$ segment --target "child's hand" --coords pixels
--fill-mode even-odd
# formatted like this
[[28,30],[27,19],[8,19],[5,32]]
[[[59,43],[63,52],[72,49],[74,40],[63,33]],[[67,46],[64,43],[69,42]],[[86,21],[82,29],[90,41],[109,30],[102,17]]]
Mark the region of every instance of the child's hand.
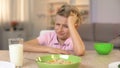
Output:
[[49,51],[49,53],[62,54],[69,54],[69,52],[67,52],[67,51],[56,48],[51,48]]
[[77,20],[78,19],[77,14],[76,14],[72,12],[71,12],[69,17],[68,18],[68,25],[71,25],[69,24],[74,25],[75,25]]

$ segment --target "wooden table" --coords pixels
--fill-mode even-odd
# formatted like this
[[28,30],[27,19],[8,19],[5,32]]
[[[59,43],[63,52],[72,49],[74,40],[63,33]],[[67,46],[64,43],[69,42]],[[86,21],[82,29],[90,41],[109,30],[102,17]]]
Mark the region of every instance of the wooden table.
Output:
[[[120,51],[118,50],[114,50],[108,55],[101,55],[97,54],[94,50],[90,50],[85,52],[87,53],[83,56],[79,56],[82,58],[82,61],[80,65],[80,68],[108,68],[108,64],[113,62],[120,61]],[[38,67],[35,61],[35,58],[39,56],[47,55],[47,53],[36,53],[28,52],[24,52],[24,61],[23,68],[38,68]],[[7,50],[0,50],[0,61],[9,61],[9,54]]]

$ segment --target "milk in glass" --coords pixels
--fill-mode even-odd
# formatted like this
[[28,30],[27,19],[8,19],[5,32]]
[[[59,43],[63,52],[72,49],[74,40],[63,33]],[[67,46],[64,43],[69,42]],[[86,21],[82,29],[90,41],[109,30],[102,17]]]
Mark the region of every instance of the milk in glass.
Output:
[[10,61],[11,62],[15,64],[17,66],[22,66],[23,64],[23,45],[21,44],[10,44],[9,47]]
[[23,65],[23,39],[19,38],[13,38],[8,40],[9,42],[9,50],[10,62],[14,63],[16,67],[17,68],[17,67],[21,68]]

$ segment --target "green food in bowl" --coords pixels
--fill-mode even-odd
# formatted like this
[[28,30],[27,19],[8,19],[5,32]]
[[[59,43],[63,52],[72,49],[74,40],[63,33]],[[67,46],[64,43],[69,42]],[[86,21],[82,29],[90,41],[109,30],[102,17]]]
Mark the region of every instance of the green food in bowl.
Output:
[[79,68],[79,65],[81,61],[81,58],[77,56],[71,55],[64,55],[58,54],[54,54],[52,55],[48,55],[37,57],[36,61],[38,65],[39,68]]
[[94,45],[94,47],[98,54],[105,55],[109,54],[112,50],[113,48],[113,44],[109,43],[102,43],[96,42]]

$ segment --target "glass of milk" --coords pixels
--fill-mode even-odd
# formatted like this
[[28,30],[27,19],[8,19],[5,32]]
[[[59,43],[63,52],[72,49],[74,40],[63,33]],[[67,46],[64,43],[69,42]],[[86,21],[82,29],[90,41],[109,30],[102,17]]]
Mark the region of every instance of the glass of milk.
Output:
[[15,64],[16,66],[16,68],[22,68],[23,62],[23,39],[21,38],[12,38],[8,39],[9,46],[9,50],[10,62]]

